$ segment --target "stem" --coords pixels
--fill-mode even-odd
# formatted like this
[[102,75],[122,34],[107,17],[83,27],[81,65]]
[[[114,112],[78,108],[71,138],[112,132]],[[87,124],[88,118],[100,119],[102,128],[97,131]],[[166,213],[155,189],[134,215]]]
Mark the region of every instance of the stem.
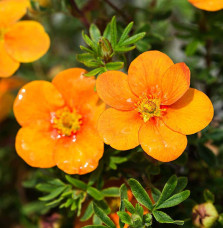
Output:
[[90,27],[90,24],[88,20],[85,15],[85,12],[79,9],[76,4],[75,0],[69,0],[71,7],[71,14],[75,17],[79,17],[80,19],[87,29]]

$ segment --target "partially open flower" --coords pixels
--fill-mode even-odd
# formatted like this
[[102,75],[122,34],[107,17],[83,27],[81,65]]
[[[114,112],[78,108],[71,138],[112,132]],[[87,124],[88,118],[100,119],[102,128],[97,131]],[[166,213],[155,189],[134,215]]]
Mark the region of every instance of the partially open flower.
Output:
[[196,7],[200,9],[202,9],[208,11],[217,11],[223,9],[223,1],[221,0],[187,0]]
[[99,116],[105,107],[94,90],[95,84],[95,79],[83,76],[87,72],[83,69],[77,68],[73,68],[61,72],[53,79],[52,83],[45,81],[32,81],[21,88],[14,103],[14,113],[17,120],[22,127],[19,131],[16,138],[16,148],[17,152],[30,166],[44,168],[49,168],[56,165],[65,172],[71,174],[84,174],[93,171],[98,165],[98,160],[102,157],[104,149],[104,145],[102,140],[97,133],[96,124]]
[[0,77],[8,77],[14,74],[14,73],[19,67],[21,62],[24,63],[32,62],[42,57],[46,53],[49,48],[50,44],[50,40],[48,34],[44,30],[43,26],[39,23],[31,20],[17,21],[20,19],[26,14],[27,8],[29,5],[29,0],[0,0]]
[[98,94],[105,103],[112,107],[104,111],[99,119],[98,128],[99,132],[105,143],[118,150],[128,150],[134,148],[140,144],[146,153],[156,159],[163,162],[168,162],[174,160],[180,156],[186,148],[187,142],[187,135],[193,134],[203,129],[209,124],[213,117],[213,107],[211,101],[203,92],[190,88],[190,71],[185,63],[180,63],[174,64],[168,56],[158,51],[148,51],[138,56],[131,64],[128,71],[128,75],[118,71],[109,71],[102,74],[97,78],[96,86]]
[[212,203],[208,202],[207,203],[199,204],[201,205],[196,205],[193,209],[193,215],[192,213],[193,219],[193,223],[196,227],[203,228],[209,228],[213,226],[216,221],[218,217],[218,213],[216,209]]

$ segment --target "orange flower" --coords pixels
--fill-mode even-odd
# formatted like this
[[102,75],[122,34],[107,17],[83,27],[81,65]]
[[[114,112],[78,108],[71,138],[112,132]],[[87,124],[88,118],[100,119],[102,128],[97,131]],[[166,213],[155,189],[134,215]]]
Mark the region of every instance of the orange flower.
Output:
[[193,134],[203,129],[209,124],[213,117],[213,107],[211,102],[205,94],[195,89],[189,88],[190,84],[190,72],[188,67],[183,63],[174,64],[168,56],[158,51],[148,51],[137,57],[131,64],[128,71],[128,75],[118,71],[109,71],[102,74],[98,77],[96,84],[97,91],[99,95],[105,103],[112,107],[104,111],[100,117],[98,125],[99,133],[107,144],[116,149],[121,150],[126,150],[134,148],[140,144],[147,154],[160,161],[165,162],[171,161],[179,157],[185,149],[187,144],[187,135]]
[[98,135],[96,128],[96,124],[98,117],[104,109],[104,104],[100,102],[98,96],[94,90],[95,80],[91,78],[87,78],[83,76],[86,72],[84,69],[77,68],[73,68],[61,72],[53,79],[52,83],[45,81],[34,81],[27,84],[20,90],[14,103],[14,113],[17,120],[22,127],[19,131],[16,138],[16,150],[18,154],[25,162],[34,167],[49,168],[56,165],[65,172],[71,174],[84,174],[92,171],[97,167],[99,159],[102,157],[104,148],[103,142]]
[[223,1],[221,0],[187,0],[196,7],[203,10],[210,11],[217,11],[223,9]]
[[33,21],[22,21],[16,22],[25,15],[29,2],[28,0],[0,0],[0,77],[8,77],[12,75],[19,67],[21,62],[25,63],[34,61],[38,59],[44,55],[48,50],[50,45],[50,41],[49,37],[40,23]]
[[14,78],[0,79],[0,122],[4,120],[8,115],[10,112],[12,108],[14,99],[15,97],[12,92],[20,87],[24,84],[24,80],[23,80],[19,78],[13,77]]

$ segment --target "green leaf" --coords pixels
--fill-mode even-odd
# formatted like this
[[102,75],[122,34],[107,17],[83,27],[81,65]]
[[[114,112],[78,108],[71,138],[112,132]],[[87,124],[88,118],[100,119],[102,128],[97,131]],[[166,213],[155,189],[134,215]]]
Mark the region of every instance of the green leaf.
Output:
[[120,47],[125,46],[129,45],[134,44],[145,36],[147,34],[144,32],[140,33],[139,33],[132,36],[127,39],[118,46],[122,46]]
[[56,189],[54,188],[56,187],[50,184],[46,184],[48,183],[44,184],[38,184],[36,185],[36,189],[43,192],[52,192],[52,190]]
[[168,199],[158,206],[157,205],[156,209],[164,208],[167,208],[175,206],[179,204],[188,198],[190,194],[190,191],[189,190],[185,190],[185,191],[178,193],[174,195]]
[[110,209],[109,205],[108,205],[106,200],[101,200],[99,201],[94,201],[95,204],[100,208],[107,214],[111,213],[111,209]]
[[200,41],[198,40],[193,40],[193,41],[189,43],[186,47],[186,51],[185,51],[187,56],[193,56],[197,50],[200,43]]
[[66,180],[71,184],[77,188],[78,188],[85,191],[87,190],[87,184],[80,180],[73,178],[68,175],[65,175]]
[[45,205],[47,206],[55,206],[56,205],[64,199],[61,197],[57,199],[50,202]]
[[109,227],[114,228],[116,228],[115,224],[114,224],[110,218],[105,214],[105,212],[98,207],[97,206],[96,204],[93,204],[93,208],[95,213],[101,220],[101,221]]
[[94,76],[101,73],[105,72],[105,68],[103,67],[99,67],[101,68],[97,68],[85,74],[85,76],[88,76],[86,77],[90,76]]
[[65,184],[59,179],[54,179],[48,182],[48,183],[53,185],[60,186],[64,186]]
[[159,206],[161,204],[167,199],[169,198],[169,197],[175,189],[177,185],[177,179],[176,175],[172,175],[174,176],[171,176],[165,185],[160,196],[158,201],[157,202],[155,206],[155,208]]
[[91,39],[97,43],[99,40],[101,36],[101,33],[97,26],[95,24],[91,24],[89,31]]
[[142,39],[144,40],[140,40],[136,43],[136,47],[140,52],[144,52],[147,51],[151,49],[151,45],[148,40]]
[[87,226],[82,227],[85,228],[104,228],[108,226],[98,225],[89,225]]
[[53,199],[60,195],[66,188],[66,186],[60,186],[62,187],[58,187],[53,190],[50,194],[39,198],[39,200],[44,201],[48,201]]
[[84,32],[83,30],[82,35],[82,36],[86,44],[94,50],[94,52],[98,53],[97,52],[97,47],[96,43],[93,42]]
[[119,188],[115,187],[109,187],[111,188],[107,188],[102,190],[102,195],[103,193],[104,197],[119,197],[120,193],[119,195]]
[[111,44],[113,48],[114,49],[116,45],[117,41],[117,27],[116,18],[114,15],[111,21],[111,33],[110,31],[111,35]]
[[215,196],[210,190],[206,189],[205,188],[203,195],[206,202],[209,202],[214,203],[215,201]]
[[88,205],[84,213],[84,214],[80,219],[80,221],[85,221],[89,219],[90,219],[90,218],[93,214],[94,213],[93,206],[93,201],[91,201]]
[[[123,68],[124,67],[124,63],[122,62],[111,62],[109,63],[108,63],[105,65],[108,70],[118,70]],[[122,160],[125,160],[123,162],[127,160],[127,158],[121,157]]]
[[128,181],[128,182],[130,186],[132,192],[138,202],[143,205],[151,211],[153,209],[153,205],[151,200],[149,196],[145,190],[138,181],[132,178]]
[[116,52],[127,52],[132,50],[136,48],[136,46],[124,47],[116,46],[115,51]]
[[126,199],[124,199],[125,208],[128,210],[126,211],[128,211],[132,214],[136,213],[135,212],[135,209],[133,205],[130,203],[132,202],[130,202]]
[[80,44],[80,49],[87,52],[91,54],[95,54],[93,53],[95,52],[90,49],[81,45]]
[[84,53],[82,54],[77,54],[76,57],[77,61],[81,62],[82,63],[83,63],[94,60],[94,56],[92,54],[88,53]]
[[[120,200],[121,198],[120,209],[118,210],[123,211],[125,211],[125,205],[124,200],[127,200],[128,199],[127,188],[125,184],[122,184],[120,188]],[[121,222],[120,218],[119,221],[120,228],[123,228],[125,224]]]
[[157,202],[161,194],[160,190],[154,187],[150,190],[152,191],[152,196],[155,202]]
[[74,200],[71,198],[69,198],[66,202],[64,206],[65,208],[69,208],[67,207],[71,206],[71,204],[72,204]]
[[134,22],[130,22],[126,27],[123,32],[119,40],[118,44],[121,44],[125,39],[126,41],[126,37],[127,38],[129,33],[131,30],[133,26]]
[[175,221],[168,215],[165,213],[161,211],[155,211],[154,210],[153,215],[157,222],[158,221],[160,223],[171,223],[179,225],[183,225],[184,223],[184,221],[177,220]]
[[218,222],[222,225],[223,225],[223,213],[219,214]]
[[175,194],[180,192],[184,190],[187,185],[188,181],[189,180],[185,177],[179,177],[178,180],[177,185],[174,191],[173,190],[173,194]]
[[131,218],[129,214],[123,211],[121,211],[117,212],[117,213],[122,222],[129,225],[132,223]]
[[75,201],[74,200],[71,206],[71,211],[72,211],[76,210],[77,206],[77,202]]
[[103,36],[104,37],[109,40],[110,40],[111,36],[111,23],[108,23],[104,31]]
[[104,198],[103,193],[100,192],[100,191],[93,187],[89,186],[87,189],[87,193],[96,200],[100,201],[101,200]]

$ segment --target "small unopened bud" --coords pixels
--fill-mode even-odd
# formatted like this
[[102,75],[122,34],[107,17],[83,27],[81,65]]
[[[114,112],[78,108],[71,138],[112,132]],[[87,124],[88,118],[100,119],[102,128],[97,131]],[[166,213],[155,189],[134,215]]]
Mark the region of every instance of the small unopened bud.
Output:
[[193,215],[192,213],[193,219],[193,223],[196,227],[203,228],[208,228],[212,227],[218,218],[218,213],[216,209],[212,203],[208,202],[207,203],[199,204],[201,205],[196,205],[193,209]]
[[106,63],[110,61],[112,57],[113,50],[111,44],[108,39],[107,39],[103,37],[99,40],[99,43],[101,55],[102,57],[105,62]]

